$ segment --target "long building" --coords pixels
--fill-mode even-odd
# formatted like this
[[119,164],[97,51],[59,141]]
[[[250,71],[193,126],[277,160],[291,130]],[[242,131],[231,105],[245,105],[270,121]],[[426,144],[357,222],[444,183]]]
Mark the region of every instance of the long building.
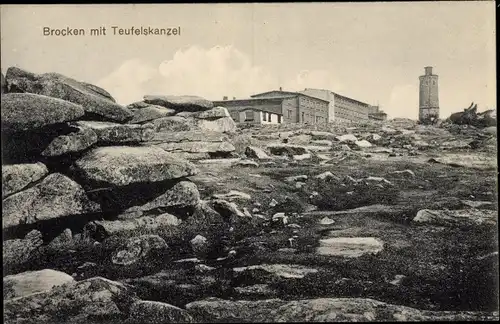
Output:
[[251,98],[215,101],[213,105],[226,107],[235,121],[239,123],[275,124],[278,123],[307,123],[312,124],[327,123],[329,115],[328,110],[329,101],[302,93],[283,91],[279,90],[271,91],[252,95]]
[[348,122],[352,121],[369,120],[369,104],[347,97],[326,89],[305,88],[307,89],[299,92],[301,93],[316,97],[325,100],[329,102],[329,122],[336,120],[339,121],[344,121]]

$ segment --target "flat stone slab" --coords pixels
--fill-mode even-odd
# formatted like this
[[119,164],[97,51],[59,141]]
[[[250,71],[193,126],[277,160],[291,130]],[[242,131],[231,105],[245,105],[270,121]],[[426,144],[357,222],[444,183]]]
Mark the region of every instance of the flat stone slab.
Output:
[[498,221],[498,212],[493,210],[479,209],[447,210],[434,210],[424,209],[419,211],[413,220],[413,222],[427,224],[446,226],[460,226],[483,225],[490,225],[495,226]]
[[262,270],[280,277],[287,278],[302,278],[308,274],[314,273],[318,273],[318,270],[306,267],[301,265],[285,264],[263,264],[259,265],[254,265],[246,267],[238,267],[233,269],[236,273],[241,272],[257,270]]
[[207,142],[197,141],[195,142],[181,142],[165,143],[157,144],[154,146],[170,152],[177,152],[200,153],[205,153],[228,152],[232,152],[236,149],[231,143],[227,142]]
[[42,269],[44,270],[22,272],[18,274],[3,277],[4,291],[7,291],[7,296],[4,295],[4,299],[23,297],[36,293],[50,291],[53,287],[69,283],[74,283],[75,281],[71,276],[63,272],[50,269]]
[[142,142],[151,140],[154,136],[154,124],[145,124],[141,125],[135,124],[121,124],[109,122],[87,121],[79,121],[75,124],[83,128],[88,128],[94,131],[97,135],[97,141],[102,144],[109,144],[132,143]]
[[198,130],[191,131],[170,131],[172,132],[165,131],[160,131],[155,133],[153,138],[152,138],[151,142],[160,142],[165,143],[176,142],[221,142],[229,140],[227,136],[219,132],[202,131]]
[[494,170],[497,166],[497,161],[495,157],[490,155],[474,154],[448,154],[438,157],[432,158],[427,162],[439,163],[457,167],[462,167],[478,169],[485,170]]
[[90,212],[96,212],[100,210],[100,206],[89,200],[83,188],[77,183],[66,176],[58,173],[53,173],[46,177],[39,183],[32,187],[14,194],[8,197],[2,201],[2,211],[3,229],[25,224],[33,224],[40,221],[59,218],[67,216],[82,214]]
[[167,95],[169,96],[161,95],[144,95],[144,102],[151,104],[159,105],[167,108],[171,108],[177,111],[201,111],[208,110],[213,108],[213,102],[210,101],[198,96],[193,96],[189,95],[181,96]]
[[1,121],[2,131],[24,131],[31,130],[54,124],[75,120],[83,116],[84,112],[82,106],[64,100],[41,95],[26,93],[9,93],[1,96]]
[[75,169],[80,172],[87,181],[101,182],[112,185],[123,186],[135,183],[156,182],[190,176],[196,174],[196,169],[194,165],[188,161],[175,158],[167,152],[159,148],[151,147],[115,146],[101,147],[94,149],[75,162]]
[[323,298],[287,301],[279,299],[251,300],[226,300],[212,297],[186,304],[186,310],[193,313],[202,314],[207,318],[220,323],[277,322],[375,322],[413,321],[417,322],[426,321],[486,321],[498,321],[498,312],[472,312],[450,311],[435,311],[421,310],[399,305],[390,304],[372,299],[362,298]]
[[30,184],[35,182],[41,179],[48,174],[48,170],[46,166],[39,162],[38,163],[6,165],[2,166],[2,198],[17,192],[21,190]]
[[383,242],[377,238],[371,237],[335,237],[333,238],[321,239],[319,242],[319,246],[316,251],[321,255],[338,256],[352,258],[360,257],[365,254],[376,254],[383,250]]

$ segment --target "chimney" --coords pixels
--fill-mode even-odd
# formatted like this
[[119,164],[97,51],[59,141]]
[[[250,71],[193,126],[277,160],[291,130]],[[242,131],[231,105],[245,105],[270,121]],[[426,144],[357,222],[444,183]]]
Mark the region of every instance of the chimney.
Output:
[[282,91],[282,87],[279,87],[279,91]]
[[225,96],[223,97],[223,101],[228,100],[228,98],[229,97]]
[[425,75],[432,75],[432,68],[431,66],[427,66],[426,68],[425,66]]
[[233,100],[235,100],[237,98],[233,96]]

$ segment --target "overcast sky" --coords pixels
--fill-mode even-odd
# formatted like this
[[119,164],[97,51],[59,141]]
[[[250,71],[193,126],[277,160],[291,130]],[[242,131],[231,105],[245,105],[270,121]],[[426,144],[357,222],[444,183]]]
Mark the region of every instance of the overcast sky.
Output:
[[[9,66],[16,66],[37,73],[56,72],[104,87],[122,104],[138,101],[146,94],[186,94],[199,95],[212,100],[220,100],[224,96],[243,98],[256,93],[280,88],[291,91],[314,87],[325,88],[370,104],[378,104],[392,117],[418,118],[418,77],[423,74],[425,66],[433,66],[433,72],[439,76],[439,93],[441,118],[469,106],[473,100],[480,110],[496,108],[495,17],[495,3],[491,1],[478,2],[351,3],[225,4],[63,5],[1,5],[1,69],[4,74]],[[181,26],[181,36],[113,36],[111,26],[167,28]],[[86,36],[43,36],[43,27],[56,28],[85,28]],[[89,36],[89,28],[107,27],[107,36]]]

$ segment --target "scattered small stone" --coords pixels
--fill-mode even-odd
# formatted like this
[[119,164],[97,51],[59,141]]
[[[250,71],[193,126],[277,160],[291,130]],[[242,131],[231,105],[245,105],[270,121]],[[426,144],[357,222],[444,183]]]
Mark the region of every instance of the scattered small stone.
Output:
[[400,171],[398,171],[390,172],[393,174],[400,174],[405,175],[405,174],[409,175],[413,177],[415,177],[415,173],[412,171],[408,169]]
[[352,134],[344,134],[346,135],[338,136],[336,138],[337,140],[342,143],[343,142],[354,142],[358,141],[357,137]]
[[395,285],[399,285],[401,282],[406,276],[402,275],[396,275],[394,279],[395,280],[390,281],[390,284]]
[[315,176],[315,178],[322,180],[332,179],[336,179],[337,178],[332,172],[328,171],[324,172]]
[[391,184],[391,182],[382,177],[376,177],[370,176],[364,180],[369,181],[383,182],[389,184]]
[[321,219],[319,223],[321,224],[319,225],[330,225],[334,223],[335,223],[335,221],[327,217],[325,217]]
[[298,161],[309,159],[311,158],[311,154],[307,153],[305,154],[297,155],[293,155],[293,160]]
[[202,273],[209,272],[215,270],[216,268],[202,264],[198,264],[195,266],[195,270]]
[[461,200],[461,203],[466,206],[474,208],[479,208],[484,206],[488,206],[492,205],[492,202],[486,201],[477,201],[465,200]]
[[228,193],[224,194],[215,194],[214,193],[213,198],[218,199],[222,199],[231,201],[234,200],[250,200],[251,198],[251,196],[249,194],[234,190],[230,190]]
[[356,145],[360,148],[367,148],[372,146],[372,144],[366,140],[359,140],[361,141],[356,141],[355,144]]
[[243,208],[243,214],[247,217],[248,217],[252,218],[252,214],[249,212],[247,208]]
[[295,188],[297,189],[301,189],[302,187],[306,185],[306,183],[302,182],[296,182],[295,184]]
[[307,175],[299,175],[297,176],[292,176],[285,178],[285,181],[288,182],[305,181],[309,178],[308,177]]
[[269,205],[270,207],[274,207],[278,205],[278,202],[274,199],[272,199]]

